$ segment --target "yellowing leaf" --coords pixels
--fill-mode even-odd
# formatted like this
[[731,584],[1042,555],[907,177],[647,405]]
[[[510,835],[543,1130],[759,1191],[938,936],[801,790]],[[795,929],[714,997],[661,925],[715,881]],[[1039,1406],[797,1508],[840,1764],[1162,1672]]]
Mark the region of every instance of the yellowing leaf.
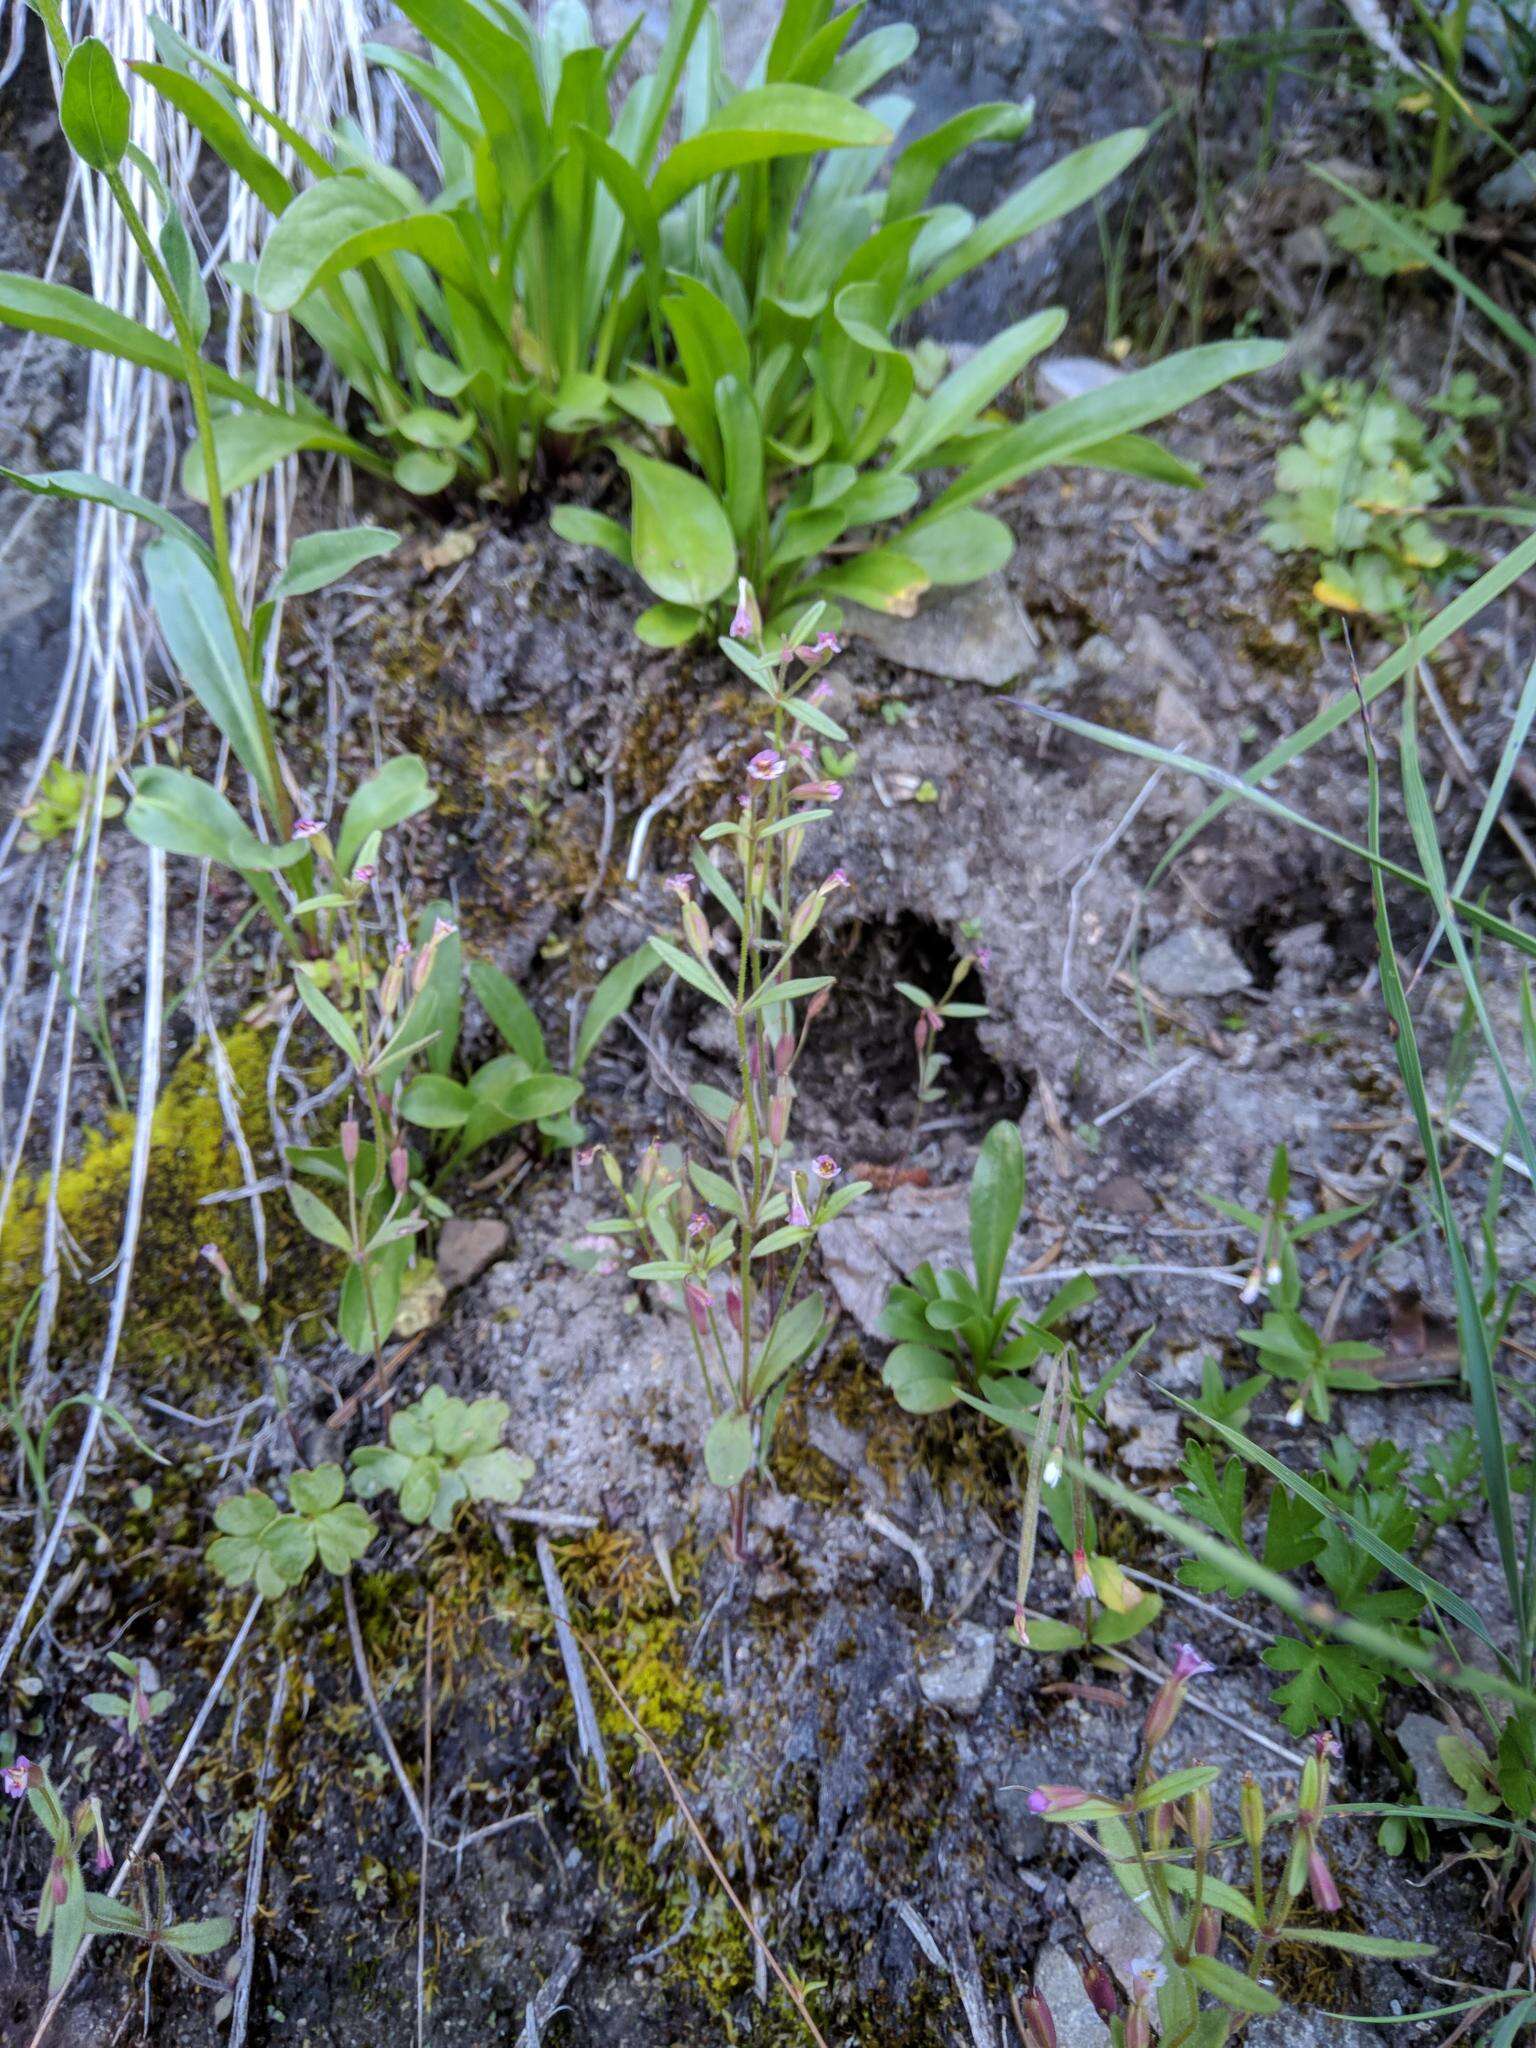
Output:
[[1332,608],[1351,614],[1359,614],[1363,608],[1351,592],[1320,578],[1314,584],[1312,594],[1317,601]]

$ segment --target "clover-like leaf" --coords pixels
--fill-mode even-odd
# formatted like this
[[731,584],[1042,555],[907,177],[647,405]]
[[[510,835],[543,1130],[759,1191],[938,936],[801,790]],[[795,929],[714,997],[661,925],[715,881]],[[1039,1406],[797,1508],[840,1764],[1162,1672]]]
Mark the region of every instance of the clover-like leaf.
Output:
[[328,1462],[309,1471],[297,1470],[290,1474],[288,1483],[290,1500],[296,1513],[308,1517],[320,1516],[334,1508],[343,1497],[344,1477],[341,1466]]

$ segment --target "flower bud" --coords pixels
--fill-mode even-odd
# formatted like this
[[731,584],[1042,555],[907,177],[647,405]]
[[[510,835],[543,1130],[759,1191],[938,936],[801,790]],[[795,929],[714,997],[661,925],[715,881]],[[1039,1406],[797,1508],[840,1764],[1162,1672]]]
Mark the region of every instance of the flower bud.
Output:
[[1195,1930],[1194,1945],[1195,1953],[1205,1957],[1213,1957],[1217,1955],[1220,1946],[1222,1930],[1221,1916],[1214,1907],[1207,1905],[1202,1910]]
[[1187,1830],[1193,1848],[1202,1855],[1209,1851],[1213,1840],[1214,1824],[1212,1800],[1208,1787],[1199,1787],[1190,1796],[1188,1803]]
[[[1028,1648],[1030,1644],[1027,1616],[1022,1602],[1016,1602],[1013,1614],[1013,1626],[1017,1639],[1022,1646]],[[1031,1798],[1032,1808],[1034,1794]]]
[[1333,1914],[1341,1910],[1342,1900],[1329,1865],[1321,1849],[1314,1844],[1309,1851],[1307,1862],[1307,1875],[1314,1903],[1320,1912]]
[[382,1016],[391,1017],[398,1006],[404,988],[405,968],[404,964],[407,948],[398,948],[381,981],[378,999]]
[[49,1880],[52,1899],[55,1905],[61,1906],[67,1901],[69,1890],[69,1872],[67,1863],[61,1856],[55,1855],[50,1864]]
[[801,1174],[795,1173],[791,1178],[788,1214],[788,1223],[792,1228],[808,1228],[810,1224],[810,1217],[805,1205]]
[[1160,1855],[1166,1852],[1172,1844],[1177,1816],[1177,1808],[1169,1802],[1161,1802],[1150,1811],[1147,1823],[1148,1846],[1153,1853]]
[[1190,1679],[1213,1672],[1215,1667],[1205,1661],[1191,1645],[1185,1644],[1178,1651],[1173,1668],[1149,1708],[1143,1732],[1143,1744],[1150,1751],[1163,1741],[1171,1730],[1182,1708]]
[[348,1168],[355,1166],[358,1156],[360,1144],[360,1129],[357,1119],[350,1115],[343,1120],[340,1129],[340,1147],[343,1159]]
[[774,1071],[776,1076],[781,1078],[788,1073],[794,1057],[796,1041],[793,1032],[786,1031],[779,1036],[773,1048]]
[[841,888],[852,886],[850,877],[845,869],[838,867],[831,870],[819,886],[818,893],[824,896],[828,895]]
[[404,1142],[397,1142],[389,1154],[389,1171],[392,1188],[397,1196],[403,1195],[408,1187],[410,1175],[409,1154]]
[[1030,1812],[1038,1816],[1051,1816],[1070,1811],[1090,1802],[1093,1795],[1080,1787],[1048,1784],[1035,1787],[1028,1796],[1027,1803]]
[[1250,1851],[1256,1853],[1262,1848],[1266,1827],[1265,1805],[1261,1788],[1252,1773],[1244,1775],[1240,1790],[1239,1807],[1241,1833]]
[[1028,2048],[1058,2048],[1058,2038],[1053,2016],[1045,1999],[1036,1991],[1032,1991],[1023,1999],[1021,2009],[1024,2021],[1024,2037]]
[[1106,2025],[1113,2020],[1119,2010],[1119,1999],[1113,1977],[1103,1963],[1093,1960],[1082,1967],[1081,1972],[1084,1990],[1096,2014]]
[[737,607],[730,626],[730,637],[740,640],[760,641],[762,630],[761,613],[752,587],[745,577],[739,577]]
[[817,990],[812,996],[807,1004],[805,1014],[805,1022],[808,1027],[820,1016],[831,1000],[832,990],[830,985]]
[[1145,2005],[1137,2005],[1127,2016],[1124,2027],[1124,2048],[1151,2048],[1153,2038],[1150,2018]]
[[707,1335],[712,1301],[709,1291],[697,1280],[691,1278],[684,1282],[683,1293],[695,1333],[701,1337]]
[[711,933],[708,921],[700,907],[690,899],[682,904],[682,921],[684,934],[690,949],[701,963],[708,963],[711,947]]
[[724,1148],[728,1160],[734,1160],[740,1153],[746,1141],[747,1133],[747,1116],[745,1103],[737,1102],[732,1109],[728,1118],[723,1137]]
[[1085,1600],[1093,1600],[1096,1596],[1096,1589],[1086,1552],[1080,1545],[1074,1550],[1072,1562],[1074,1585],[1075,1590],[1079,1597]]
[[742,1332],[742,1296],[739,1288],[734,1281],[728,1284],[726,1292],[726,1311],[733,1332],[739,1337]]
[[457,927],[439,917],[435,922],[430,938],[416,960],[412,976],[413,993],[419,994],[429,978],[437,952],[444,941],[454,935]]
[[768,1134],[770,1142],[775,1148],[782,1147],[787,1136],[792,1099],[790,1091],[781,1087],[774,1095],[769,1105],[768,1118]]

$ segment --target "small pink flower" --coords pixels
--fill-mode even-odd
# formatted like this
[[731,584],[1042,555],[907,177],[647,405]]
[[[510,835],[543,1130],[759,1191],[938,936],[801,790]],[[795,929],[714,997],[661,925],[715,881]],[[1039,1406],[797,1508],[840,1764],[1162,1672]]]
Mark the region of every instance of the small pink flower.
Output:
[[1138,2005],[1145,2005],[1167,1981],[1167,1970],[1159,1958],[1141,1958],[1130,1963],[1129,1970],[1132,1997]]
[[[1030,1645],[1027,1617],[1022,1603],[1016,1603],[1013,1615],[1013,1627],[1019,1643],[1026,1648]],[[1030,1795],[1032,1805],[1034,1795]]]
[[226,1257],[218,1245],[210,1242],[201,1247],[199,1255],[221,1277],[227,1277],[230,1271]]
[[830,658],[840,652],[840,643],[835,634],[823,630],[812,645],[796,647],[795,655],[802,663],[809,664]]
[[325,828],[321,822],[306,815],[294,822],[292,836],[297,839],[307,840],[320,836]]
[[1073,1552],[1073,1568],[1075,1592],[1086,1601],[1096,1598],[1096,1587],[1085,1550],[1080,1547]]
[[438,945],[455,935],[457,931],[456,925],[440,917],[435,920],[429,944]]
[[789,1226],[797,1228],[809,1228],[810,1220],[802,1195],[798,1176],[792,1178],[788,1217]]
[[33,1765],[25,1755],[19,1753],[11,1763],[3,1768],[4,1790],[11,1799],[21,1799],[28,1789]]
[[759,629],[760,621],[751,589],[746,579],[738,577],[738,604],[729,629],[730,637],[740,640],[752,639]]
[[373,881],[377,870],[373,864],[364,863],[359,865],[354,869],[352,878],[354,883],[359,886],[365,886]]
[[826,701],[832,694],[832,686],[830,682],[824,679],[814,684],[808,695],[808,701],[813,704],[820,704]]
[[693,878],[689,872],[679,872],[668,877],[664,885],[667,890],[683,900],[689,900],[692,894]]
[[1317,1732],[1314,1738],[1314,1749],[1319,1762],[1327,1762],[1340,1756],[1342,1752],[1342,1745],[1331,1731],[1325,1729]]
[[1308,1879],[1314,1903],[1320,1912],[1335,1913],[1341,1909],[1342,1901],[1337,1885],[1325,1856],[1319,1848],[1313,1846],[1308,1855]]
[[707,1334],[712,1303],[709,1291],[698,1280],[690,1279],[684,1283],[683,1294],[695,1332],[701,1337]]
[[103,1874],[113,1868],[113,1857],[104,1839],[99,1841],[94,1856],[94,1866],[97,1872]]
[[825,780],[806,783],[794,787],[790,792],[792,799],[830,802],[834,803],[840,800],[843,793],[843,784],[834,780]]
[[813,1163],[817,1176],[824,1181],[830,1181],[838,1177],[841,1169],[837,1160],[830,1155],[825,1153],[817,1156]]
[[846,870],[840,866],[831,871],[819,886],[819,893],[824,896],[838,889],[851,886],[850,878]]
[[777,779],[786,772],[789,763],[772,748],[764,748],[752,757],[747,764],[747,772],[754,780],[769,782]]
[[1078,1787],[1063,1785],[1042,1785],[1031,1791],[1026,1804],[1032,1813],[1042,1816],[1052,1815],[1073,1810],[1089,1802],[1092,1795]]
[[990,967],[992,958],[991,948],[985,946],[978,948],[973,957],[975,966],[980,970],[984,972]]
[[688,1221],[686,1234],[691,1241],[712,1233],[713,1226],[707,1211],[701,1209],[693,1212]]
[[1204,1659],[1192,1645],[1186,1642],[1178,1648],[1171,1675],[1174,1682],[1185,1683],[1196,1677],[1213,1674],[1216,1667]]

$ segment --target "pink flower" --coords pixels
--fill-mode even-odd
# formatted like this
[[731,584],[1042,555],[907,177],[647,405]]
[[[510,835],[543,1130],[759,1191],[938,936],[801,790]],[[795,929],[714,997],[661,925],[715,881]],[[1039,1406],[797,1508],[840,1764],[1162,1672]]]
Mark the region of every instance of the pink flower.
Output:
[[684,901],[692,897],[693,876],[687,872],[679,872],[668,877],[663,887]]
[[792,799],[832,802],[839,801],[843,793],[843,785],[833,779],[806,783],[794,787],[790,792]]
[[1197,1954],[1207,1957],[1215,1957],[1220,1949],[1222,1926],[1221,1917],[1214,1907],[1206,1906],[1202,1910],[1196,1929],[1194,1945]]
[[824,1181],[830,1181],[838,1177],[841,1170],[838,1161],[826,1153],[817,1156],[813,1163],[814,1169],[818,1177]]
[[50,1885],[53,1902],[60,1907],[67,1901],[69,1893],[69,1871],[62,1859],[56,1855],[50,1866]]
[[1342,1901],[1336,1882],[1323,1852],[1314,1845],[1308,1855],[1308,1879],[1314,1903],[1320,1912],[1335,1913],[1341,1909]]
[[354,883],[359,886],[365,886],[374,879],[376,872],[375,865],[364,863],[354,869],[352,878]]
[[113,1867],[113,1858],[111,1852],[104,1839],[98,1842],[94,1857],[94,1866],[97,1872],[103,1874]]
[[1041,1785],[1030,1792],[1027,1802],[1030,1811],[1036,1815],[1049,1816],[1075,1809],[1089,1802],[1092,1795],[1078,1787],[1062,1785]]
[[1187,1642],[1180,1646],[1175,1659],[1171,1675],[1173,1682],[1186,1683],[1195,1677],[1213,1674],[1216,1667],[1204,1659],[1192,1645]]
[[978,969],[984,972],[990,967],[992,958],[991,948],[985,946],[979,947],[973,957],[975,965]]
[[792,1178],[788,1215],[788,1221],[791,1227],[800,1228],[809,1228],[810,1218],[805,1206],[800,1185],[799,1176]]
[[295,821],[292,833],[293,838],[307,840],[320,836],[325,828],[321,822],[313,818],[306,816]]
[[28,1791],[33,1764],[24,1754],[18,1754],[14,1760],[3,1769],[3,1783],[6,1794],[13,1799],[20,1799]]
[[831,871],[819,886],[819,893],[824,896],[829,894],[840,888],[851,886],[850,877],[845,869],[838,867]]
[[1132,1997],[1138,2005],[1144,2005],[1167,1982],[1167,1971],[1160,1959],[1153,1957],[1132,1961],[1129,1967]]
[[828,631],[822,631],[812,645],[796,647],[795,656],[803,663],[808,664],[830,658],[840,652],[840,643],[836,635]]
[[747,773],[755,780],[769,782],[777,779],[786,772],[789,763],[772,748],[764,748],[752,757],[747,764]]
[[824,679],[814,684],[808,695],[808,701],[813,704],[819,704],[826,701],[832,695],[832,686],[830,682]]
[[687,1235],[690,1241],[711,1233],[713,1227],[708,1213],[703,1209],[695,1211],[690,1217],[687,1226]]
[[761,626],[760,615],[750,586],[745,577],[739,577],[738,582],[738,604],[729,629],[730,637],[740,640],[747,640],[755,637]]
[[690,1279],[684,1283],[683,1291],[686,1303],[695,1332],[701,1337],[707,1334],[712,1303],[709,1291],[698,1280]]

